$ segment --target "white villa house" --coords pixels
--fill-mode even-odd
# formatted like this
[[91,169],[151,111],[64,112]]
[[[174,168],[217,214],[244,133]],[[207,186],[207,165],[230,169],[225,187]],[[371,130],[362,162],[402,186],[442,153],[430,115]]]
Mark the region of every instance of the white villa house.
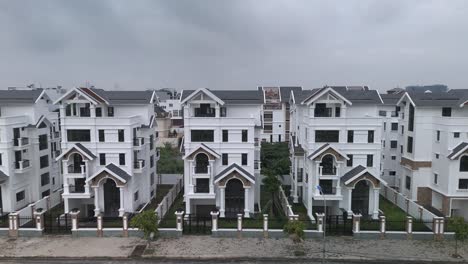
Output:
[[126,212],[132,213],[148,202],[155,194],[155,177],[158,155],[155,145],[157,139],[155,135],[155,118],[154,109],[155,95],[154,91],[108,91],[92,88],[73,88],[54,102],[60,106],[60,117],[62,140],[61,144],[62,154],[56,158],[62,162],[63,174],[65,213],[77,208],[85,215],[121,216]]
[[57,163],[54,159],[60,154],[60,139],[58,113],[53,111],[51,99],[43,89],[33,89],[29,90],[0,90],[0,205],[2,214],[18,210],[44,197],[61,188],[61,180]]
[[[291,134],[290,145],[292,170],[291,175],[292,188],[291,192],[294,202],[302,201],[306,208],[309,216],[313,219],[315,213],[324,211],[324,199],[326,199],[327,213],[351,217],[352,213],[359,213],[366,217],[378,218],[379,205],[379,191],[382,184],[387,184],[381,179],[380,160],[382,153],[381,145],[382,131],[382,118],[378,115],[379,107],[383,102],[376,90],[370,90],[366,87],[326,87],[318,89],[291,92]],[[322,192],[316,186],[321,186]]]
[[259,162],[260,154],[259,135],[260,137],[263,94],[260,90],[238,90],[234,91],[224,90],[211,90],[203,88],[193,91],[184,90],[181,95],[184,117],[184,132],[185,136],[184,147],[184,185],[185,214],[208,215],[214,208],[219,208],[220,217],[233,217],[240,213],[249,218],[255,210],[255,204],[259,202],[260,179],[259,178],[260,166]]
[[399,117],[401,145],[400,149],[401,155],[401,172],[398,186],[401,193],[427,207],[431,207],[439,211],[445,216],[462,216],[468,220],[468,90],[461,90],[438,91],[406,92],[397,104],[401,110]]

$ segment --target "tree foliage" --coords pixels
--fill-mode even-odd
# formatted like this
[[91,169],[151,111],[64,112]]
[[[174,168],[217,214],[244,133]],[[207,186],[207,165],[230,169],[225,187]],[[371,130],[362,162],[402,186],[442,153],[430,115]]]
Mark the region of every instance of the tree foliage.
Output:
[[158,217],[156,213],[154,211],[150,210],[146,210],[138,214],[132,218],[130,222],[130,226],[134,228],[137,228],[143,232],[146,239],[150,238],[151,233],[153,233],[155,237],[157,236],[158,232]]
[[464,218],[462,217],[454,217],[449,220],[450,221],[449,223],[452,227],[455,233],[455,252],[454,257],[459,257],[458,250],[458,242],[462,242],[468,239],[468,223],[466,223]]
[[284,142],[273,143],[269,143],[263,142],[261,148],[261,154],[262,174],[267,174],[263,171],[268,170],[274,170],[274,173],[278,175],[285,175],[289,174],[290,169],[289,148],[288,143]]
[[305,226],[303,222],[292,220],[294,221],[289,221],[284,225],[283,230],[286,233],[290,235],[294,242],[301,242],[304,237],[304,232]]
[[173,147],[170,143],[165,143],[164,147],[160,148],[160,157],[157,168],[157,174],[183,174],[184,170],[184,164],[180,153],[178,149]]

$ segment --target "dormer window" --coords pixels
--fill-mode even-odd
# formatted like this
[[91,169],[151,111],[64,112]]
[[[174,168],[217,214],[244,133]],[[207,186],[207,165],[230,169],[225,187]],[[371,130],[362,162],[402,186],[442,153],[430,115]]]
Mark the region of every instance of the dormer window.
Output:
[[319,104],[316,104],[314,112],[314,117],[331,117],[332,115],[332,109],[326,107],[326,104],[321,103],[317,103]]
[[195,117],[215,117],[215,109],[210,106],[212,105],[208,104],[199,104],[201,105],[197,108],[195,108]]

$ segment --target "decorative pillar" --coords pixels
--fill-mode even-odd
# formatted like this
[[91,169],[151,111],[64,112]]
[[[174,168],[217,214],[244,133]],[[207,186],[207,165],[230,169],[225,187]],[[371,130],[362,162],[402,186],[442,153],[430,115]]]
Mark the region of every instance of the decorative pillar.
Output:
[[336,171],[336,175],[338,176],[336,182],[336,194],[337,196],[341,196],[341,184],[340,186],[341,179],[340,181],[341,177],[341,166],[342,162],[338,162],[337,164]]
[[352,193],[354,188],[348,188],[348,199],[347,203],[348,201],[347,211],[348,219],[351,219],[353,214],[352,209]]
[[210,164],[208,168],[209,176],[210,176],[209,181],[209,193],[212,194],[214,193],[214,187],[213,183],[214,175],[214,160],[209,160],[209,164]]
[[384,216],[380,216],[380,230],[381,238],[384,238],[385,237],[386,229],[386,217]]
[[194,193],[193,177],[194,169],[193,164],[193,160],[189,160],[189,166],[188,181],[188,185],[189,193]]
[[36,227],[38,231],[43,231],[44,229],[44,219],[43,214],[44,216],[45,211],[41,209],[42,210],[36,210],[33,215],[34,215],[35,223],[36,223]]
[[128,214],[125,213],[122,217],[123,225],[123,237],[128,237]]
[[17,212],[13,212],[9,214],[9,237],[14,237],[14,238],[18,237],[18,229],[19,227],[18,214]]
[[217,211],[211,211],[211,213],[210,213],[212,217],[212,232],[218,231],[218,220],[219,212]]
[[374,189],[374,198],[373,209],[373,213],[372,218],[374,219],[378,219],[379,207],[379,189]]
[[96,116],[96,106],[93,104],[91,104],[90,107],[90,117],[91,117],[95,118]]
[[94,189],[94,200],[95,208],[94,210],[96,218],[100,213],[99,202],[99,187],[95,186],[97,187],[93,187]]
[[220,194],[220,207],[219,214],[220,212],[220,217],[223,218],[225,217],[225,186],[219,186]]
[[411,216],[407,216],[406,221],[406,230],[408,238],[411,238],[412,237],[413,225],[413,218]]
[[245,186],[244,191],[245,194],[244,199],[244,217],[249,218],[250,216],[249,211],[250,213],[249,206],[249,192],[250,188],[246,188]]
[[423,221],[423,212],[424,208],[421,206],[420,205],[418,209],[419,213],[419,219],[422,223]]
[[353,214],[353,233],[360,233],[360,219],[362,215],[360,214]]
[[183,231],[183,227],[182,218],[184,214],[184,211],[177,211],[175,212],[176,218],[176,229],[177,231],[181,231],[181,232]]
[[119,217],[123,217],[124,215],[125,210],[124,207],[124,189],[123,187],[119,187],[120,195],[120,204],[119,213]]
[[97,235],[98,237],[102,237],[103,235],[103,221],[102,216],[100,213],[97,217]]
[[72,223],[72,231],[77,231],[78,229],[78,218],[80,211],[78,210],[79,211],[74,211],[70,212]]
[[294,203],[298,203],[298,169],[297,171],[298,165],[298,161],[296,157],[294,156],[293,155],[294,165],[294,172],[293,172],[295,176],[294,179],[294,184],[293,201]]
[[324,222],[323,223],[324,219],[324,214],[322,213],[318,214],[317,215],[317,231],[319,232],[323,232],[324,230],[324,224],[323,226]]
[[263,227],[264,237],[267,238],[268,238],[268,214],[263,214]]
[[239,239],[241,237],[242,229],[242,214],[238,214],[237,217],[237,227],[238,235]]

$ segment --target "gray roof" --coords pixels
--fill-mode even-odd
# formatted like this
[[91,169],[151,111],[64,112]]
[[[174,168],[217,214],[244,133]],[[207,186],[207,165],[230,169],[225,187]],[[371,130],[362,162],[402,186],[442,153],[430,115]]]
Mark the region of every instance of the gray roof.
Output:
[[456,154],[461,151],[463,149],[468,146],[468,143],[464,142],[461,143],[455,147],[452,151],[452,152],[446,157],[450,159],[455,158],[459,155]]
[[157,98],[158,96],[159,101],[162,101],[163,102],[167,100],[172,98],[172,96],[170,92],[166,91],[155,91]]
[[131,176],[126,172],[114,164],[112,163],[109,164],[105,167],[123,179],[127,182],[131,179]]
[[2,184],[10,178],[1,170],[0,171],[0,184]]
[[399,100],[404,94],[400,94],[402,93],[398,94],[382,94],[380,95],[385,105],[396,105],[396,104]]
[[364,166],[360,165],[358,165],[358,166],[352,169],[346,173],[341,177],[341,179],[343,183],[351,179],[355,176],[362,172],[363,171],[367,169]]
[[374,90],[360,90],[350,89],[346,87],[338,86],[332,87],[326,87],[309,90],[298,91],[294,91],[295,100],[296,104],[297,104],[314,95],[319,93],[327,88],[331,88],[351,102],[353,104],[382,104],[382,100],[381,102],[378,91]]
[[215,181],[225,176],[225,174],[229,171],[234,168],[239,171],[246,175],[247,175],[248,179],[249,177],[254,183],[255,181],[255,177],[240,166],[235,163],[233,163],[225,169],[216,175],[214,179],[215,179]]
[[303,156],[305,152],[301,145],[299,144],[296,145],[295,142],[296,138],[295,136],[291,136],[291,140],[290,143],[293,147],[294,155],[297,156]]
[[323,145],[318,148],[313,152],[309,155],[308,156],[308,157],[312,157],[324,150],[326,148],[330,146],[331,145],[327,143]]
[[80,149],[81,151],[94,158],[96,158],[96,156],[88,149],[80,143],[76,143],[75,146],[76,147]]
[[34,104],[37,99],[41,93],[42,93],[43,89],[36,89],[32,90],[0,90],[0,104]]
[[423,92],[407,92],[413,102],[417,106],[431,106],[450,107],[454,107],[458,106],[467,100],[468,100],[468,89],[461,89],[459,90],[451,90],[447,92],[431,92],[427,93]]
[[291,91],[299,92],[302,91],[302,87],[290,86],[281,86],[280,89],[281,98],[281,102],[286,103],[288,103],[290,99]]
[[91,88],[92,91],[107,101],[112,105],[115,104],[149,104],[153,93],[153,91],[108,91],[101,89]]
[[[227,104],[263,104],[263,92],[258,90],[213,90],[207,89]],[[196,90],[182,90],[181,101],[182,101]]]

